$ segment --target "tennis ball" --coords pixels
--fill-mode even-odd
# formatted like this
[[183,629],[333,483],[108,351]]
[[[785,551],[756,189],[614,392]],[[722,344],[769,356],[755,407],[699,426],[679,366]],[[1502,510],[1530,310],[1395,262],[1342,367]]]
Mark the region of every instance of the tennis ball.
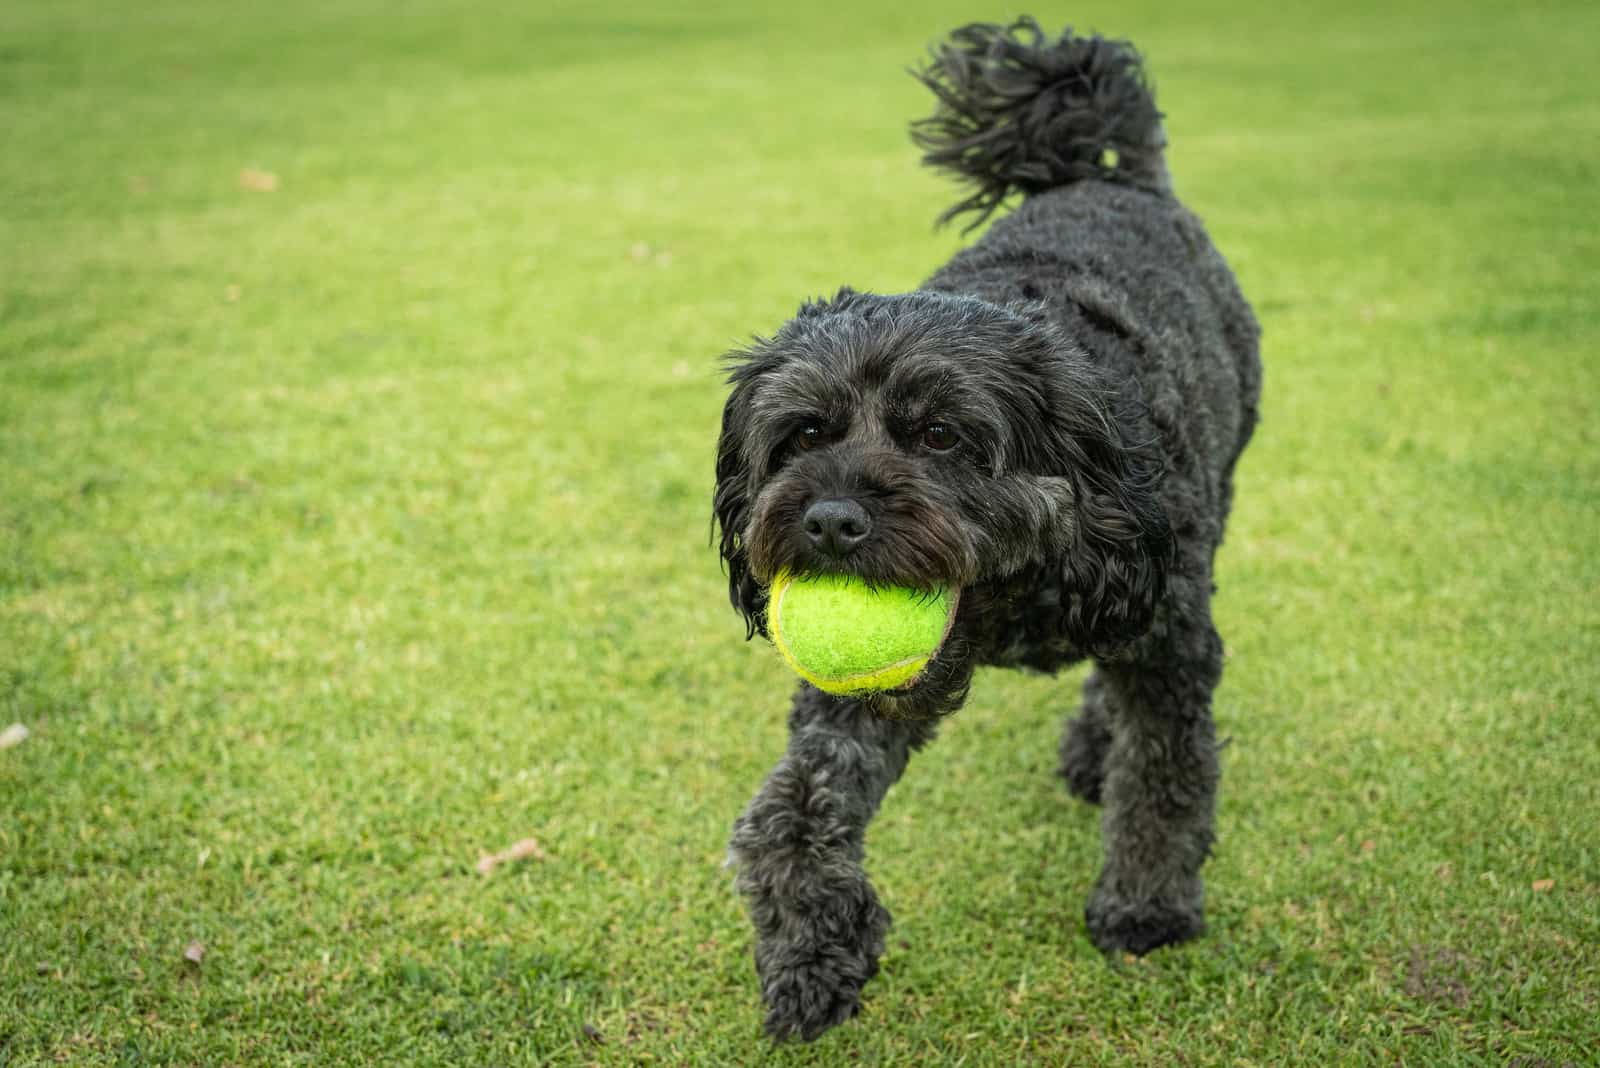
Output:
[[769,590],[768,617],[774,644],[790,667],[820,690],[840,695],[887,691],[915,680],[938,650],[948,633],[959,596],[947,587],[930,592],[903,587],[872,586],[853,576],[830,574],[795,577],[786,572],[777,576]]

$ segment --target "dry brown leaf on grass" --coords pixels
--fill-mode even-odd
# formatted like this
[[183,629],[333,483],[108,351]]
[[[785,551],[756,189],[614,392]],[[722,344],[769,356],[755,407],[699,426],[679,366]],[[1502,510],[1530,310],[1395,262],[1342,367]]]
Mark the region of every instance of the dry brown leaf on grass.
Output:
[[279,186],[279,177],[271,172],[246,168],[240,171],[238,181],[239,186],[246,190],[258,192],[275,192]]
[[543,861],[546,857],[537,840],[530,837],[517,841],[507,848],[496,853],[482,855],[476,866],[476,870],[483,875],[489,875],[500,864],[528,859]]
[[1555,880],[1546,878],[1534,881],[1531,886],[1532,890],[1536,892],[1544,892],[1553,888]]
[[197,966],[201,964],[206,952],[205,946],[197,940],[192,940],[186,947],[183,954],[184,960],[193,965]]

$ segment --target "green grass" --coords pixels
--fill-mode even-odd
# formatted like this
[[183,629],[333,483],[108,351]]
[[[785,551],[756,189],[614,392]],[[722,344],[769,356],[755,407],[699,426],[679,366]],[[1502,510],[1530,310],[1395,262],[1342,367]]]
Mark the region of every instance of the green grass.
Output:
[[[32,735],[0,756],[0,1064],[452,1064],[1584,1063],[1600,1043],[1600,372],[1600,229],[1594,225],[1600,146],[1596,5],[1231,4],[1226,11],[1135,1],[1038,12],[1138,40],[1150,58],[1168,118],[1177,183],[1235,266],[1265,326],[1265,422],[1243,465],[1218,606],[1231,657],[1217,709],[1228,748],[1206,939],[1138,962],[1103,962],[1085,939],[1080,910],[1098,862],[1097,820],[1052,778],[1055,739],[1078,680],[981,674],[971,702],[894,790],[869,836],[869,866],[898,923],[860,1019],[809,1047],[765,1047],[743,913],[721,864],[728,825],[782,749],[787,671],[768,647],[744,644],[706,537],[719,353],[840,282],[888,291],[916,286],[960,241],[928,226],[954,191],[917,167],[903,128],[927,103],[903,70],[943,28],[1012,11],[959,4],[695,5],[691,13],[555,0],[462,7],[428,0],[279,0],[271,4],[11,0],[0,11],[0,720]],[[546,856],[477,875],[478,856],[532,835]],[[241,187],[246,168],[278,176],[274,192]]]

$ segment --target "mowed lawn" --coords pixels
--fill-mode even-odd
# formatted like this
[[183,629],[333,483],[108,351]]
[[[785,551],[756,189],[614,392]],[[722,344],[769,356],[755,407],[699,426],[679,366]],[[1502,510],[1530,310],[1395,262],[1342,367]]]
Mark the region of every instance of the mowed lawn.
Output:
[[[989,674],[890,795],[868,838],[868,866],[897,923],[860,1017],[807,1048],[765,1044],[745,914],[722,864],[728,826],[782,750],[789,675],[769,646],[744,641],[707,535],[721,353],[836,286],[911,289],[961,243],[930,224],[957,192],[918,166],[904,126],[930,102],[903,69],[950,26],[1016,12],[966,3],[794,5],[587,2],[10,0],[0,10],[0,727],[28,737],[0,751],[0,1064],[1519,1064],[1592,1064],[1600,1045],[1600,156],[1600,5],[1230,3],[1226,8],[1106,0],[1035,10],[1042,20],[1133,38],[1147,54],[1168,122],[1176,184],[1234,265],[1264,324],[1265,419],[1243,466],[1217,603],[1230,658],[1216,709],[1227,748],[1205,939],[1140,960],[1103,960],[1085,938],[1081,909],[1099,864],[1098,818],[1053,777],[1056,741],[1081,679]],[[529,839],[528,855],[479,873],[479,859]]]

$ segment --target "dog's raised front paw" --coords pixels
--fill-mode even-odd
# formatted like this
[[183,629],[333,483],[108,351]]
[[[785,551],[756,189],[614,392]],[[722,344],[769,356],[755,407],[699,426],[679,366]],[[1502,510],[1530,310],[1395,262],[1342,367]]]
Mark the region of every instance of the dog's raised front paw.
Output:
[[760,941],[757,950],[757,965],[767,1010],[765,1029],[774,1040],[812,1040],[858,1013],[862,988],[877,973],[890,917],[868,890],[864,896],[839,898],[833,908],[808,915],[788,930],[789,939],[780,934]]
[[860,992],[865,983],[877,969],[876,961],[869,962],[867,974],[858,976],[856,967],[847,967],[843,973],[828,960],[819,960],[806,965],[781,969],[765,980],[763,994],[768,1010],[765,1019],[765,1031],[776,1041],[795,1039],[810,1042],[833,1027],[855,1016],[860,1011]]
[[1159,900],[1129,900],[1097,889],[1084,911],[1090,939],[1103,953],[1124,952],[1143,955],[1163,946],[1188,940],[1202,933],[1205,926],[1199,892],[1192,895],[1192,902],[1174,902]]

